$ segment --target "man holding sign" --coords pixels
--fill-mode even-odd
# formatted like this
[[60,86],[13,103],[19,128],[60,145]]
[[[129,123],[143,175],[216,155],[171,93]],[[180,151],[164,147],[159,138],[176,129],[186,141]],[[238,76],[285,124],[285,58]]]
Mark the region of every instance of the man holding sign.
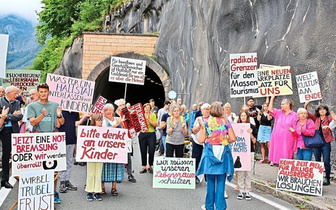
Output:
[[[50,93],[48,84],[44,83],[40,83],[37,87],[39,97],[39,101],[37,101],[29,105],[28,114],[28,118],[31,124],[34,128],[34,132],[53,132],[62,125],[64,124],[64,119],[62,113],[62,109],[57,103],[49,101],[48,98]],[[56,190],[55,191],[55,195],[54,199],[55,203],[60,203],[61,201]],[[56,180],[55,187],[56,189],[57,182]]]

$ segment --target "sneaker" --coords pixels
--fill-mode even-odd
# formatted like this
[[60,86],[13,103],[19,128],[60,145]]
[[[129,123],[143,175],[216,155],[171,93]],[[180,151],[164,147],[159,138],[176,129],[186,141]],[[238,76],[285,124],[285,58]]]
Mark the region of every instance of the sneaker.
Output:
[[86,166],[86,162],[80,162],[79,165],[82,166]]
[[67,192],[67,188],[64,182],[61,182],[59,189],[59,192],[62,193],[66,193]]
[[55,189],[54,194],[54,203],[56,204],[60,204],[61,202],[61,200],[59,196],[59,194]]
[[238,196],[237,197],[238,200],[242,200],[244,197],[243,193],[239,192]]
[[245,199],[248,201],[252,200],[251,199],[251,197],[248,191],[245,195]]
[[68,190],[73,191],[77,191],[77,187],[76,187],[73,185],[68,181],[67,181],[65,185],[67,189]]
[[74,163],[74,165],[78,165],[78,162],[74,161],[73,165]]
[[274,163],[272,162],[270,162],[270,166],[274,166]]
[[86,199],[90,202],[94,201],[94,198],[92,193],[88,193],[86,197]]
[[330,185],[330,179],[325,178],[323,182],[324,187],[325,186]]
[[103,199],[100,193],[95,193],[94,195],[94,199],[99,200],[97,201],[102,201]]
[[138,173],[142,174],[147,172],[147,170],[148,169],[144,168]]
[[265,160],[261,160],[257,163],[261,164],[265,162]]
[[133,182],[131,183],[136,183],[136,180],[132,174],[129,174],[128,177],[128,181]]
[[229,197],[226,191],[226,189],[224,193],[226,193],[224,195],[225,199],[228,199]]
[[153,174],[153,169],[151,168],[149,168],[147,169],[150,174]]

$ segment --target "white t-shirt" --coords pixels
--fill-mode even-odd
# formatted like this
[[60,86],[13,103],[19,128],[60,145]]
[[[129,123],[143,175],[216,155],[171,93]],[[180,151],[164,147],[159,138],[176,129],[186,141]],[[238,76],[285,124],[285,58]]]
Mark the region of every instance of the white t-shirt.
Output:
[[[194,142],[199,145],[203,145],[203,143],[200,143],[198,140],[200,132],[199,130],[198,133],[194,134],[195,138],[193,138]],[[203,121],[204,123],[203,118],[201,115],[199,118],[198,116],[195,120],[193,128],[198,127],[199,125],[199,120],[197,119],[201,119],[202,123]]]

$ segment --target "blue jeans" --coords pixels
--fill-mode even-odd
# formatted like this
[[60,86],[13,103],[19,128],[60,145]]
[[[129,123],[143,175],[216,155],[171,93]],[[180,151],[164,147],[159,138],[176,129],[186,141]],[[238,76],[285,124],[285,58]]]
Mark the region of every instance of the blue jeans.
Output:
[[159,152],[162,154],[164,154],[165,150],[165,145],[163,143],[163,131],[160,129],[161,138],[160,139]]
[[320,148],[315,148],[314,151],[315,160],[319,162],[321,161],[321,153],[323,154],[324,168],[325,166],[326,178],[329,179],[330,179],[330,175],[331,169],[330,161],[331,145],[332,144],[328,143],[325,142],[323,146]]
[[[166,151],[166,136],[162,136],[161,140],[164,150],[164,154]],[[163,153],[162,152],[162,154],[163,154]]]
[[298,148],[297,154],[297,158],[298,160],[302,160],[311,161],[313,152],[313,149],[304,149]]
[[216,207],[216,210],[223,210],[227,208],[226,202],[224,198],[225,184],[226,178],[226,174],[220,175],[215,175],[207,174],[207,191],[205,203],[205,206],[207,210],[214,210],[214,203]]

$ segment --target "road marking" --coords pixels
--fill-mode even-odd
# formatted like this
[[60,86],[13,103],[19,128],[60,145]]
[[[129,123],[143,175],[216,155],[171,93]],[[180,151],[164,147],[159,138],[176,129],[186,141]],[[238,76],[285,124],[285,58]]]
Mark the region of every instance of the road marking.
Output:
[[[276,208],[283,210],[289,210],[288,208],[282,205],[270,200],[266,198],[256,194],[252,192],[249,193],[255,198],[259,200]],[[226,182],[225,184],[230,187],[234,188],[237,186],[234,184]]]
[[[1,207],[3,203],[12,189],[8,189],[4,187],[2,187],[0,191],[0,207]],[[9,182],[13,187],[16,183],[17,181],[12,175],[9,179]]]

